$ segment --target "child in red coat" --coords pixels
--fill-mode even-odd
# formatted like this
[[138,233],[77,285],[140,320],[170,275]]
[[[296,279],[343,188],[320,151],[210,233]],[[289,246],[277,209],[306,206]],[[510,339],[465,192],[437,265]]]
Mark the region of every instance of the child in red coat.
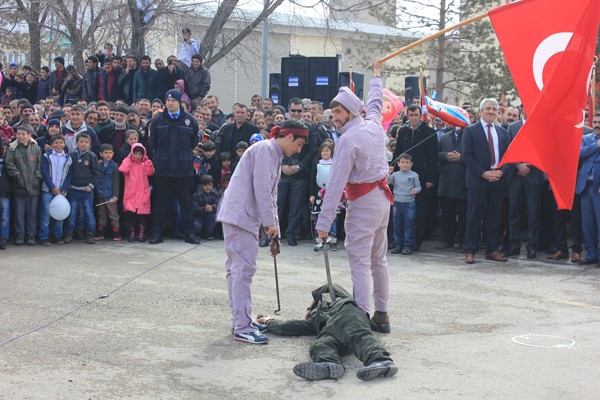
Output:
[[132,242],[136,241],[136,226],[138,227],[137,238],[138,243],[146,240],[145,232],[147,224],[147,218],[151,211],[150,202],[150,190],[148,177],[154,175],[154,167],[152,161],[147,157],[145,147],[140,143],[136,143],[132,145],[130,154],[123,161],[119,168],[125,178],[125,183],[123,201],[123,206],[125,211],[128,224],[129,236],[128,241]]

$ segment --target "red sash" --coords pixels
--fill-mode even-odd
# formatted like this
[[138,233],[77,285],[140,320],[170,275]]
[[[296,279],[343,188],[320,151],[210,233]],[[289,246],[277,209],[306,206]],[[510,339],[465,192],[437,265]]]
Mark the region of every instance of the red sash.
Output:
[[346,187],[347,195],[347,200],[356,200],[361,197],[369,193],[377,187],[381,188],[384,192],[391,205],[395,204],[394,203],[393,195],[387,183],[387,178],[383,178],[380,180],[375,182],[369,183],[360,183],[354,184],[348,183]]

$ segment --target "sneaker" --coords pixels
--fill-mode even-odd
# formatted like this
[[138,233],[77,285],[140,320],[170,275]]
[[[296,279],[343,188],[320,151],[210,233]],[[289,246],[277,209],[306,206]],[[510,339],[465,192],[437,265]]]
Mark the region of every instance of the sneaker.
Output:
[[36,245],[36,241],[35,238],[31,237],[28,237],[26,243],[28,243],[26,244],[30,246],[34,246]]
[[364,381],[368,381],[380,377],[389,377],[393,376],[398,372],[398,368],[392,360],[386,360],[384,361],[377,361],[373,362],[367,366],[359,369],[356,374],[358,378]]
[[95,244],[95,242],[94,235],[88,235],[88,237],[86,241],[87,244]]
[[64,238],[63,240],[65,244],[68,244],[72,242],[73,238],[72,233],[68,232],[70,233],[66,233]]
[[115,233],[114,232],[112,240],[115,241],[121,241],[122,239],[122,238],[119,232]]
[[330,246],[330,250],[333,251],[337,251],[338,249],[337,244],[335,243],[330,243],[329,246]]
[[305,363],[299,364],[293,368],[293,372],[298,376],[310,381],[329,379],[335,379],[340,378],[343,374],[344,370],[344,366],[338,363],[326,362],[309,362]]
[[234,333],[234,340],[254,344],[265,344],[268,342],[269,338],[255,329],[250,332],[240,333]]
[[41,240],[39,243],[40,245],[45,246],[50,246],[51,244],[49,240]]
[[2,237],[0,237],[0,250],[5,250],[6,248],[7,243],[6,238]]
[[371,329],[378,332],[383,333],[391,333],[391,326],[389,322],[389,317],[387,312],[382,312],[376,311],[372,318],[370,320]]
[[102,233],[97,233],[94,237],[95,240],[97,241],[104,240],[105,237],[104,236]]
[[20,237],[15,240],[15,245],[20,246],[22,246],[25,242],[23,237]]
[[321,249],[322,251],[324,246],[323,242],[318,242],[314,247],[314,251],[317,252],[321,251]]
[[62,239],[57,239],[56,242],[57,245],[64,245],[65,243],[66,242]]
[[410,255],[412,254],[412,250],[408,247],[404,247],[406,248],[403,248],[401,254],[404,255]]
[[262,324],[255,321],[254,321],[250,323],[250,326],[257,330],[258,330],[259,333],[263,333],[268,331],[268,327],[267,324]]
[[390,252],[393,254],[401,254],[402,252],[402,248],[398,247],[396,247]]

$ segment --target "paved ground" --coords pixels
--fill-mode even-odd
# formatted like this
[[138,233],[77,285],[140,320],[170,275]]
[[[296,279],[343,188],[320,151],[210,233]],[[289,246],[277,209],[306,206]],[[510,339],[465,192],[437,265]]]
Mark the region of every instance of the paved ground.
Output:
[[[306,382],[292,374],[294,364],[308,360],[308,347],[313,339],[272,337],[269,345],[257,346],[231,341],[223,261],[223,243],[218,241],[192,246],[170,240],[160,245],[103,242],[92,246],[77,242],[68,246],[10,248],[0,254],[0,399],[319,399],[597,399],[600,392],[599,370],[600,338],[600,269],[521,258],[502,264],[481,261],[481,256],[472,267],[463,263],[461,253],[434,251],[430,245],[411,257],[390,255],[392,335],[378,335],[400,368],[396,378],[367,382],[359,381],[354,374],[361,365],[354,356],[345,358],[346,374],[337,381]],[[322,255],[313,252],[311,243],[303,242],[293,249],[284,245],[278,262],[282,304],[281,318],[299,318],[308,303],[310,290],[325,282]],[[255,313],[271,313],[276,307],[272,260],[262,248],[253,288]],[[333,281],[351,289],[345,250],[331,254]]]

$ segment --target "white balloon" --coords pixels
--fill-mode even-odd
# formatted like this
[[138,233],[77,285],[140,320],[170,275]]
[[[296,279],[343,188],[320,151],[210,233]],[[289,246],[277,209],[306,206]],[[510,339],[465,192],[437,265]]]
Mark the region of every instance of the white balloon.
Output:
[[56,220],[61,221],[65,219],[69,216],[70,212],[70,204],[68,200],[62,195],[56,195],[50,203],[49,208],[49,212],[52,218]]

